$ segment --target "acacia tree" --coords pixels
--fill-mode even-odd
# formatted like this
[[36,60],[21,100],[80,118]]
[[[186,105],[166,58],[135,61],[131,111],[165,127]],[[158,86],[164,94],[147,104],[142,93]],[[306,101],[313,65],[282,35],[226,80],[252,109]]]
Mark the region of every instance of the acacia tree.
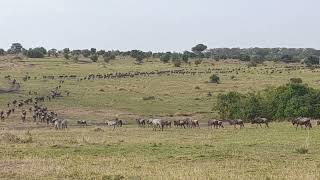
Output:
[[23,46],[19,43],[13,43],[8,51],[9,54],[18,54],[22,52]]
[[136,59],[134,60],[138,61],[136,62],[140,64],[144,62],[143,61],[146,57],[144,52],[139,50],[133,50],[130,52],[130,56],[134,58]]
[[207,46],[203,44],[199,44],[197,45],[192,48],[192,52],[193,52],[197,55],[198,59],[198,61],[196,61],[196,64],[200,64],[202,61],[202,59],[204,55],[203,54],[203,50],[204,52],[207,48]]
[[168,52],[166,53],[162,55],[161,54],[160,61],[164,63],[168,63],[170,60],[171,56],[171,52]]
[[52,56],[58,57],[57,49],[51,49],[48,51],[48,55],[49,57]]

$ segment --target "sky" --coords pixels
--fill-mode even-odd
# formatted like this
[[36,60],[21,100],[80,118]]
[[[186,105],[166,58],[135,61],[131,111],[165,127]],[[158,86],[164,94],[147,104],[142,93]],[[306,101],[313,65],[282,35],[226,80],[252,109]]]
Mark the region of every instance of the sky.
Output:
[[25,48],[29,48],[41,46],[60,49],[67,47],[74,49],[82,49],[94,47],[98,49],[113,50],[111,49],[127,50],[138,49],[146,51],[177,51],[190,50],[192,46],[201,43],[206,44],[209,48],[228,47],[288,47],[315,48],[320,49],[320,0],[315,0],[0,0],[0,48],[8,49],[13,42],[20,42]]

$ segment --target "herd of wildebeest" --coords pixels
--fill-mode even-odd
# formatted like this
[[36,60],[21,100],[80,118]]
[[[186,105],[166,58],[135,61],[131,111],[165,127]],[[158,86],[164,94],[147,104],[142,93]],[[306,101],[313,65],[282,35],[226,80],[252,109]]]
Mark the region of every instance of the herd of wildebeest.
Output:
[[[29,91],[28,96],[36,96],[31,98],[16,100],[7,103],[7,111],[0,110],[0,117],[1,121],[5,121],[7,119],[19,109],[21,112],[21,121],[25,123],[28,118],[28,113],[33,122],[43,123],[56,129],[64,129],[68,128],[68,120],[59,118],[58,114],[53,111],[50,111],[47,107],[42,104],[42,102],[62,98],[70,95],[70,91],[60,91],[65,80],[77,79],[78,81],[87,80],[106,79],[110,79],[147,76],[180,74],[183,75],[210,74],[215,71],[219,71],[220,74],[227,73],[247,72],[245,68],[236,68],[224,70],[211,68],[204,71],[199,71],[196,69],[182,69],[162,71],[140,72],[114,73],[104,74],[100,73],[94,74],[89,74],[83,77],[80,77],[76,75],[59,75],[55,76],[51,75],[41,76],[42,80],[58,80],[59,85],[53,89],[46,96],[39,96],[37,92]],[[181,119],[172,121],[160,118],[140,118],[136,119],[136,122],[139,127],[152,127],[155,132],[158,128],[163,131],[166,128],[171,128],[172,126],[186,129],[187,128],[200,128],[200,124],[199,120],[196,120],[191,117],[187,117]],[[238,125],[240,129],[245,127],[244,121],[240,119],[230,120],[220,120],[212,119],[207,121],[207,127],[214,129],[223,128],[227,125],[232,125],[235,129]],[[311,129],[312,127],[312,118],[301,117],[290,120],[297,130],[299,126]],[[251,124],[256,124],[256,127],[264,125],[268,128],[271,121],[266,118],[258,117],[251,120]],[[125,121],[117,118],[105,122],[105,125],[110,126],[114,129],[117,127],[121,127],[126,124]],[[289,73],[292,70],[300,70],[304,67],[292,66],[288,66],[283,69]],[[275,70],[266,68],[265,71],[260,71],[260,73],[264,73],[271,74],[276,72],[281,74],[283,70]],[[20,86],[16,79],[9,75],[4,76],[10,83],[14,85],[18,84]],[[78,120],[76,125],[83,126],[89,126],[89,121],[85,120]],[[22,77],[23,82],[33,79],[39,79],[36,76],[32,78],[28,75]],[[317,125],[320,126],[320,121],[317,121]]]

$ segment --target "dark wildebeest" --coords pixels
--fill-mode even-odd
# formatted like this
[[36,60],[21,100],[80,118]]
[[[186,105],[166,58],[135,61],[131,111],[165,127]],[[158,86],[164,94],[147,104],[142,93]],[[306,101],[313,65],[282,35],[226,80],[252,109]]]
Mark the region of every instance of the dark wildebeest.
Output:
[[171,121],[167,120],[163,123],[165,123],[164,126],[166,127],[170,127],[170,129],[172,124]]
[[78,119],[77,124],[82,126],[83,127],[88,125],[86,120],[79,120]]
[[257,128],[259,124],[260,126],[261,127],[263,126],[260,124],[265,124],[267,128],[268,127],[269,129],[268,123],[268,119],[259,117],[254,118],[251,122],[251,124],[256,124],[258,125],[256,126]]
[[122,127],[123,123],[121,119],[120,121],[117,117],[115,120],[110,121],[106,121],[106,124],[109,126],[113,126],[113,128],[114,130],[116,126]]
[[320,126],[320,120],[318,121],[317,122],[317,126]]
[[241,128],[244,128],[244,124],[243,120],[239,119],[235,119],[237,120],[226,120],[229,124],[234,126],[235,129],[237,124],[238,125],[239,125],[241,130]]
[[299,117],[297,118],[293,120],[292,119],[292,123],[295,127],[296,125],[296,131],[298,127],[300,124],[301,130],[303,125],[304,125],[306,130],[307,126],[310,130],[312,128],[311,119],[309,118],[305,118]]
[[146,123],[146,120],[144,119],[136,119],[136,121],[139,127],[145,127]]
[[218,120],[212,119],[214,120],[209,120],[208,123],[208,127],[221,128],[219,127],[224,128],[223,123],[223,122]]
[[177,120],[179,121],[174,121],[174,126],[178,127],[179,125],[182,129],[182,126],[185,130],[187,124],[186,120]]

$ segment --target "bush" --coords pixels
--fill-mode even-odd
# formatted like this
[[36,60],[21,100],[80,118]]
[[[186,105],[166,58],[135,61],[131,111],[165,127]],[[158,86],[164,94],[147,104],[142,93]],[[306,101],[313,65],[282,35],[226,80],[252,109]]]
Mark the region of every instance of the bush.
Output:
[[69,60],[70,58],[69,54],[67,53],[65,53],[63,54],[65,59]]
[[173,61],[174,66],[176,67],[180,67],[182,63],[180,59],[178,60]]
[[90,58],[93,62],[97,62],[98,60],[98,55],[96,54],[94,54],[90,56]]
[[304,84],[300,83],[288,83],[288,84],[275,88],[269,88],[261,91],[257,93],[240,94],[236,92],[230,92],[226,94],[222,94],[218,95],[217,103],[214,109],[218,111],[218,112],[222,118],[240,118],[246,120],[250,120],[257,116],[261,116],[270,119],[283,120],[291,118],[302,117],[320,118],[320,90],[315,89],[311,88]]
[[30,58],[43,58],[46,52],[43,48],[36,48],[32,49],[30,48],[27,52],[27,56]]
[[195,65],[197,65],[197,66],[201,64],[202,63],[202,59],[199,59],[195,60]]
[[210,81],[211,83],[215,83],[219,84],[220,83],[220,79],[218,75],[214,74],[211,76],[210,77]]
[[115,59],[116,57],[116,56],[112,54],[108,55],[110,54],[106,54],[103,56],[104,62],[109,63],[110,61]]
[[171,57],[171,53],[166,53],[160,57],[160,61],[164,63],[168,63],[169,62]]
[[290,81],[292,83],[299,83],[297,84],[302,83],[302,79],[300,78],[291,78]]
[[305,64],[308,66],[310,66],[319,64],[319,57],[317,56],[311,55],[313,56],[309,56],[305,61]]

